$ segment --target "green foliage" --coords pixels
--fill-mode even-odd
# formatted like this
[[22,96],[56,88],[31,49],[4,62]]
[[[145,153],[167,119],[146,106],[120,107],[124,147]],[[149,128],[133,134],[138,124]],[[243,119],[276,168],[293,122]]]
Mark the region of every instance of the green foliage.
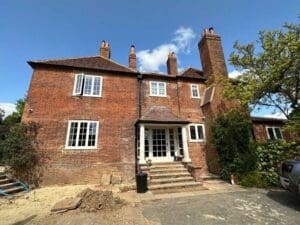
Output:
[[255,151],[250,142],[250,119],[248,114],[239,111],[235,109],[229,111],[225,114],[218,116],[214,121],[211,128],[213,137],[212,139],[212,143],[217,150],[219,155],[219,160],[221,168],[221,177],[226,180],[228,180],[231,174],[244,173],[252,171],[256,168],[256,163],[257,159]]
[[0,125],[2,123],[4,116],[4,110],[0,108]]
[[256,171],[252,171],[242,174],[238,174],[236,177],[237,183],[240,185],[247,187],[268,188],[268,184],[263,174],[259,171],[255,170]]
[[289,119],[288,121],[283,128],[284,128],[284,130],[292,133],[299,134],[300,134],[300,108],[299,110],[295,110],[289,115]]
[[[223,80],[224,86],[224,95],[231,99],[239,99],[242,105],[253,107],[271,107],[278,111],[282,112],[289,120],[299,119],[289,125],[290,129],[294,124],[299,132],[300,88],[300,24],[285,24],[281,30],[267,31],[263,31],[259,32],[259,37],[256,44],[252,43],[246,45],[242,45],[237,42],[234,45],[235,51],[230,54],[230,63],[239,70],[243,71],[243,75],[238,77],[234,82],[228,80]],[[298,112],[298,117],[289,117],[289,111],[294,111]]]
[[300,156],[300,143],[296,142],[287,142],[283,140],[279,140],[275,141],[271,141],[264,143],[258,143],[256,149],[258,157],[258,168],[262,175],[270,185],[278,185],[279,175],[279,171],[281,163],[286,159],[292,159]]
[[36,138],[38,126],[34,123],[26,124],[17,124],[11,127],[8,133],[6,134],[4,139],[0,141],[0,148],[1,164],[11,167],[12,171],[16,177],[30,184],[38,185],[41,173],[41,166],[43,161],[43,157],[41,153],[37,151],[38,145]]
[[21,122],[21,120],[24,108],[26,101],[26,97],[25,97],[18,100],[17,99],[16,105],[16,109],[17,111],[12,113],[12,114],[8,116],[3,120],[3,124],[10,127],[10,126],[14,126],[13,125]]

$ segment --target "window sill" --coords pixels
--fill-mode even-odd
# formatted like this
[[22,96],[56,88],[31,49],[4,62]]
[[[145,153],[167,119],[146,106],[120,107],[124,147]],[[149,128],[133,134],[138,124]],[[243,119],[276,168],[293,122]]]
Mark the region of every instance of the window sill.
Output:
[[189,140],[189,142],[196,143],[203,143],[207,141],[205,140]]
[[167,95],[148,95],[151,97],[167,97]]
[[97,98],[98,97],[99,98],[103,96],[98,95],[100,96],[96,95],[76,95],[74,94],[71,96],[76,97],[90,97]]

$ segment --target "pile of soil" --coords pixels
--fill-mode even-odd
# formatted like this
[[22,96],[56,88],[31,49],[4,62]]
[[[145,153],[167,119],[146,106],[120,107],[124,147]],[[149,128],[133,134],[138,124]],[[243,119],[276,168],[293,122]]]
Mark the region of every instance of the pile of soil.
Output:
[[82,201],[80,206],[79,209],[84,212],[95,212],[99,210],[113,210],[121,207],[125,205],[125,201],[122,200],[118,197],[113,197],[113,193],[110,191],[90,190],[92,189],[87,188],[76,196],[82,198]]

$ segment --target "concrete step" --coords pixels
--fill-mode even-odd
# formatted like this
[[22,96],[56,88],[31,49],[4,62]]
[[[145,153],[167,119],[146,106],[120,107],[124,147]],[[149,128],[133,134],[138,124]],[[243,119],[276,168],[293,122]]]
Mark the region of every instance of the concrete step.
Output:
[[148,189],[151,190],[156,190],[161,189],[161,190],[177,188],[181,188],[194,187],[201,186],[202,184],[203,183],[192,181],[190,182],[181,182],[175,183],[159,184],[149,185]]
[[192,192],[201,191],[209,190],[208,188],[201,186],[193,186],[191,187],[176,188],[166,189],[161,189],[151,190],[152,194],[168,194],[175,193],[190,192],[188,193]]
[[7,177],[7,176],[3,174],[0,175],[0,180],[8,178]]
[[5,192],[9,194],[17,193],[18,192],[25,191],[23,187],[21,186],[16,186],[18,187],[13,187],[9,189],[6,189]]
[[151,167],[150,172],[151,176],[152,174],[163,173],[171,173],[184,172],[188,170],[185,168],[154,168],[152,169]]
[[9,189],[13,187],[19,186],[19,184],[14,182],[8,182],[10,183],[2,184],[0,185],[0,189],[4,189],[5,190]]
[[150,181],[151,185],[160,184],[172,183],[183,182],[187,182],[194,181],[193,177],[189,176],[191,177],[184,177],[170,178],[154,179]]
[[206,175],[202,175],[201,178],[203,180],[219,180],[220,178],[220,176],[219,175],[211,174],[204,174]]
[[170,178],[171,180],[171,178],[186,177],[191,177],[191,174],[189,172],[185,171],[185,172],[168,173],[163,173],[151,174],[150,177],[151,180],[156,179],[166,178]]
[[0,181],[0,185],[3,184],[4,184],[8,183],[12,181],[12,179],[7,178],[5,179],[1,179]]

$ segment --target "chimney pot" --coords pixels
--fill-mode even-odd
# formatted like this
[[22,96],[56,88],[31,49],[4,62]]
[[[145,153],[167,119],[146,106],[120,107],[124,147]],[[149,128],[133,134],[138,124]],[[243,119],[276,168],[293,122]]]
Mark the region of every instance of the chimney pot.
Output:
[[107,58],[109,59],[111,55],[109,43],[108,41],[103,40],[101,43],[100,52],[100,56],[105,57],[103,58]]
[[176,57],[175,52],[171,52],[168,54],[167,65],[167,71],[169,75],[173,75],[174,76],[178,75],[177,61]]
[[136,58],[135,49],[135,45],[131,45],[130,49],[129,60],[129,68],[134,69],[132,70],[136,70],[137,66],[136,68]]

